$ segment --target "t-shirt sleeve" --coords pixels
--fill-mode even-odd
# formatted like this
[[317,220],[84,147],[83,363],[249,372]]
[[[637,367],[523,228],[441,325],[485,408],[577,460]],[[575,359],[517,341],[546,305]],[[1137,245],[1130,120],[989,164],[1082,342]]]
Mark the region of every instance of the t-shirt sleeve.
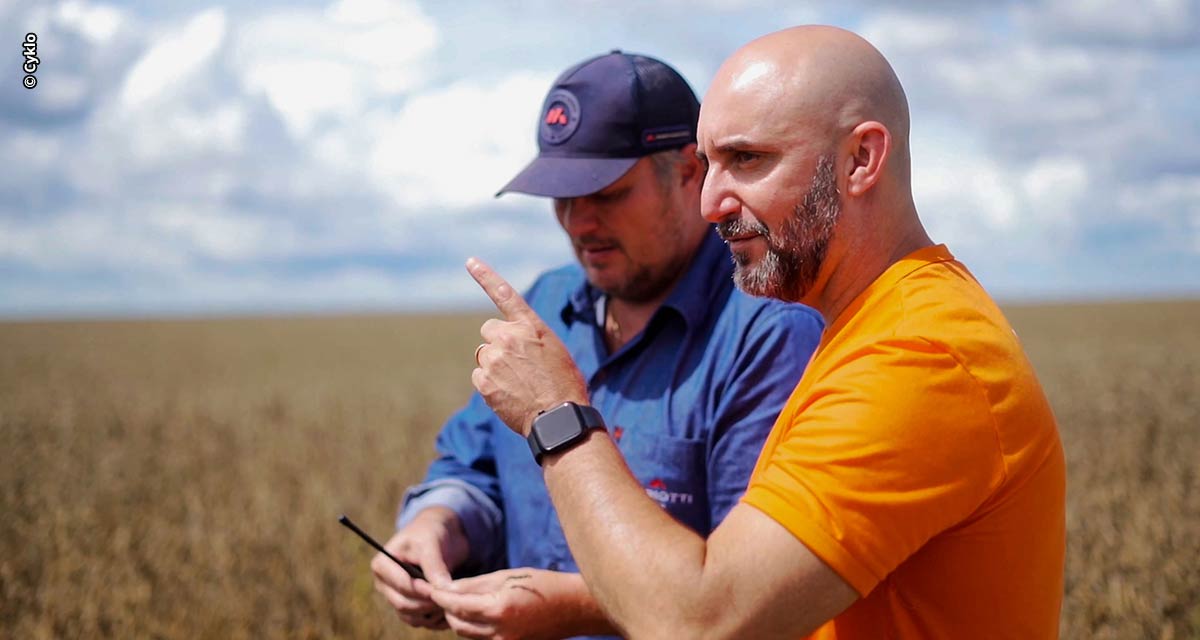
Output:
[[897,339],[877,343],[849,354],[836,363],[804,395],[769,457],[761,462],[743,500],[780,522],[863,596],[933,536],[967,518],[1000,485],[1004,471],[996,430],[985,391],[950,353],[922,339]]

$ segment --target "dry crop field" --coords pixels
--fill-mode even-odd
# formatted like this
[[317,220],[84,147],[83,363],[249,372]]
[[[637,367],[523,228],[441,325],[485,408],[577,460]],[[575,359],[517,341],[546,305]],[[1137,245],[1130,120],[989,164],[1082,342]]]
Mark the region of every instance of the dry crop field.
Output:
[[[0,323],[0,638],[317,638],[444,637],[407,633],[371,588],[368,548],[335,523],[343,510],[379,537],[387,537],[400,492],[423,472],[438,424],[465,399],[480,316],[373,317],[112,322]],[[1200,638],[1200,302],[1009,308],[1008,313],[1031,354],[1059,417],[1069,468],[1067,582],[1061,629],[1065,638]]]

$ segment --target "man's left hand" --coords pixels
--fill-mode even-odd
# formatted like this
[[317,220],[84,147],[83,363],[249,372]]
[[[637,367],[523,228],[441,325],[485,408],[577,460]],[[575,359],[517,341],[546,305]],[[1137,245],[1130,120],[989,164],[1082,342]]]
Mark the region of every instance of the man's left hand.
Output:
[[471,374],[472,383],[495,413],[514,431],[523,436],[527,435],[537,414],[567,401],[588,404],[587,388],[582,376],[562,341],[554,334],[511,286],[486,264],[473,257],[466,262],[467,269],[503,315],[504,320],[492,319],[484,323],[480,332],[485,342],[477,354],[478,367]]
[[575,619],[581,616],[580,599],[591,599],[579,575],[527,568],[503,570],[471,578],[457,580],[444,587],[433,589],[432,598],[446,613],[447,624],[461,637],[483,640],[497,640],[507,638],[540,639],[561,638],[587,631],[586,621]]

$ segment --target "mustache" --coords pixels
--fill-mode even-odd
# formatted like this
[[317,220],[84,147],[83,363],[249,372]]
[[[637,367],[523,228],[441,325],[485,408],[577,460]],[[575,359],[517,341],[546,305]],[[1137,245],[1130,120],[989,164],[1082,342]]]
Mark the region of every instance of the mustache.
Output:
[[608,238],[603,238],[598,236],[587,234],[573,239],[572,241],[575,247],[579,248],[604,247],[611,247],[620,248],[621,244],[616,239]]
[[719,236],[726,241],[733,237],[738,237],[750,235],[761,235],[765,237],[770,237],[770,232],[766,225],[758,221],[754,220],[733,219],[720,222],[716,224],[716,229]]

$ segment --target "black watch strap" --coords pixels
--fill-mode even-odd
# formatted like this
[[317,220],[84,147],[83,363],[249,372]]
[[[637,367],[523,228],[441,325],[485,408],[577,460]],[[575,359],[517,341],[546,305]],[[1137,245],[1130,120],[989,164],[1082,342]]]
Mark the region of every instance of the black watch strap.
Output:
[[593,407],[569,402],[540,413],[535,419],[526,440],[536,461],[540,466],[545,455],[566,450],[574,446],[583,439],[588,432],[595,428],[604,429],[605,424],[599,411]]
[[595,429],[605,429],[607,428],[602,416],[596,408],[588,405],[576,405],[583,420],[585,432]]
[[596,428],[606,428],[606,425],[600,412],[595,408],[589,405],[581,405],[575,404],[576,407],[584,421],[584,427],[588,430]]

